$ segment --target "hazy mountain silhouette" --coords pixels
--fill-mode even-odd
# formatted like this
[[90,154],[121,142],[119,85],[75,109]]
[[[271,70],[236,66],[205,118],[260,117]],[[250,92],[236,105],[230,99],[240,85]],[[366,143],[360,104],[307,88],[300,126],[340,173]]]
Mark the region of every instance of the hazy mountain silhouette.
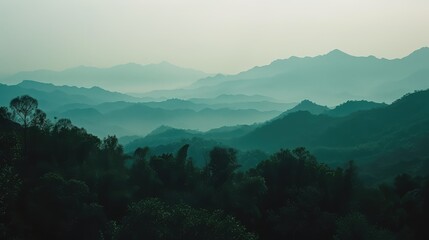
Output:
[[[287,59],[276,60],[265,66],[259,66],[235,75],[225,75],[219,74],[214,76],[195,70],[181,68],[165,62],[158,64],[143,65],[131,64],[118,65],[110,68],[78,67],[60,71],[41,70],[28,72],[22,72],[9,76],[0,79],[4,83],[17,83],[27,79],[56,84],[89,87],[97,86],[106,89],[124,92],[133,92],[140,96],[163,98],[215,98],[222,94],[224,99],[234,95],[256,95],[269,96],[282,102],[296,102],[310,95],[312,100],[323,104],[334,105],[349,100],[365,99],[370,101],[385,102],[390,102],[408,92],[428,88],[429,82],[424,80],[429,76],[429,48],[425,47],[415,51],[404,58],[390,60],[377,58],[372,56],[364,57],[351,56],[339,50],[334,50],[324,55],[313,57],[291,57]],[[276,102],[268,99],[255,102],[267,101]]]
[[272,118],[279,113],[275,111],[269,111],[263,112],[251,109],[247,110],[217,109],[205,109],[197,111],[186,109],[179,109],[167,110],[159,108],[154,108],[148,107],[142,104],[135,104],[135,105],[106,114],[107,119],[108,119],[129,128],[138,130],[138,133],[142,135],[161,125],[166,125],[178,128],[198,130],[205,131],[214,128],[231,125],[244,124],[252,124],[258,122],[262,122]]
[[148,146],[152,147],[162,145],[168,144],[185,139],[190,139],[196,137],[200,137],[203,133],[198,131],[192,130],[180,129],[171,127],[163,125],[152,131],[143,138],[140,138],[133,141],[125,148],[130,149],[136,146]]
[[100,104],[105,102],[124,101],[132,102],[143,101],[144,99],[134,97],[120,93],[107,91],[98,87],[87,88],[67,86],[58,86],[51,84],[38,82],[30,80],[26,80],[16,85],[6,85],[0,84],[0,104],[5,105],[9,105],[9,101],[13,98],[17,96],[26,94],[36,98],[39,101],[40,107],[46,111],[58,110],[59,107],[63,111],[75,108],[87,108],[93,105]]
[[387,106],[387,104],[383,103],[378,103],[369,101],[361,100],[359,101],[348,101],[335,107],[334,109],[324,112],[326,114],[332,116],[346,116],[352,113],[364,110],[368,110]]
[[383,84],[380,87],[375,94],[382,94],[389,97],[393,98],[398,96],[404,94],[404,92],[411,92],[415,90],[417,85],[421,89],[429,89],[429,68],[426,69],[422,69],[400,80]]
[[270,99],[260,96],[219,96],[212,101],[216,104],[210,104],[210,99],[195,99],[200,104],[189,100],[171,99],[157,102],[153,101],[141,102],[135,102],[146,100],[115,92],[110,92],[97,87],[89,88],[65,86],[57,86],[50,84],[27,80],[15,85],[0,85],[0,103],[5,106],[9,105],[10,100],[17,96],[27,94],[38,99],[41,109],[45,110],[51,118],[69,118],[76,124],[86,128],[93,133],[99,136],[105,136],[109,134],[115,134],[119,136],[132,135],[144,135],[160,125],[170,125],[177,128],[184,128],[204,130],[226,126],[241,124],[251,124],[268,120],[277,115],[289,105],[275,102],[244,102],[248,100],[263,100]]
[[189,101],[200,104],[205,104],[206,106],[210,106],[210,108],[218,108],[241,109],[253,109],[261,111],[283,111],[292,107],[297,104],[293,103],[284,103],[276,99],[260,95],[250,95],[238,94],[234,95],[222,94],[213,98],[192,98],[188,99]]
[[330,111],[330,110],[331,109],[326,106],[319,105],[309,100],[304,100],[292,108],[282,113],[279,117],[280,118],[289,114],[292,113],[300,111],[306,111],[315,115],[317,115]]
[[[294,57],[282,60],[277,60],[268,65],[254,68],[235,75],[223,75],[202,79],[194,84],[191,88],[171,91],[158,91],[147,94],[150,96],[174,96],[178,97],[195,96],[213,97],[222,94],[244,94],[251,95],[258,94],[273,97],[288,102],[295,102],[309,95],[314,101],[330,105],[334,105],[348,100],[363,99],[381,102],[390,102],[410,91],[427,88],[427,81],[408,81],[407,79],[419,73],[419,80],[428,77],[429,61],[429,48],[422,48],[401,59],[380,59],[372,56],[364,57],[357,57],[349,55],[339,50],[335,50],[321,56],[300,58]],[[384,86],[394,85],[399,81],[405,81],[408,85],[406,89],[397,88],[398,92],[393,92]]]
[[63,71],[57,71],[43,70],[20,72],[13,75],[2,78],[0,81],[9,84],[15,84],[27,79],[33,79],[40,82],[48,83],[52,83],[56,85],[67,85],[85,87],[91,87],[96,86],[114,91],[129,92],[135,92],[139,93],[159,89],[172,89],[186,86],[196,81],[201,78],[207,77],[209,74],[200,71],[178,67],[167,62],[163,62],[158,64],[141,65],[133,63],[119,65],[108,68],[100,68],[83,66],[67,69]]
[[[196,111],[200,111],[207,108],[212,109],[224,109],[239,110],[252,109],[260,111],[275,111],[279,112],[289,108],[294,104],[287,104],[267,102],[256,102],[242,103],[220,104],[199,104],[188,100],[174,99],[169,99],[162,101],[156,101],[140,102],[139,104],[149,107],[154,108],[159,108],[167,110],[187,109]],[[94,108],[103,113],[111,111],[120,109],[131,106],[136,103],[120,101],[115,102],[107,102],[100,104],[96,105],[80,104],[68,104],[60,107],[59,111],[63,111],[75,109],[90,108]]]
[[127,144],[126,149],[130,149],[131,152],[134,149],[139,146],[152,146],[150,147],[161,145],[168,144],[181,141],[187,139],[197,138],[209,140],[213,140],[218,142],[225,141],[242,136],[250,132],[255,129],[259,125],[255,124],[253,125],[244,125],[228,126],[217,128],[211,129],[205,132],[192,130],[188,129],[179,129],[164,125],[157,128],[152,131],[144,137],[138,138]]
[[67,94],[59,90],[48,92],[32,89],[23,88],[12,84],[12,86],[0,84],[0,105],[4,106],[8,106],[11,99],[21,95],[30,95],[35,98],[39,100],[39,105],[42,109],[49,110],[57,109],[59,107],[66,104],[95,104],[100,102],[87,96],[79,94]]
[[270,97],[259,95],[255,95],[235,94],[236,95],[228,94],[222,94],[212,98],[194,98],[188,99],[191,101],[196,103],[215,104],[223,104],[238,103],[259,102],[270,102],[277,103],[280,101],[278,100]]
[[252,125],[244,125],[228,126],[212,129],[204,133],[204,138],[219,140],[226,140],[243,136],[257,128],[260,124],[254,124]]
[[70,86],[57,86],[53,84],[47,83],[43,83],[35,81],[29,80],[25,80],[15,86],[27,89],[33,89],[48,92],[60,91],[72,95],[83,95],[101,102],[127,101],[132,102],[142,101],[141,98],[134,97],[121,93],[117,92],[113,92],[105,90],[99,87],[93,87],[89,88]]
[[177,99],[168,99],[164,101],[160,101],[156,102],[156,101],[149,102],[145,102],[144,105],[149,107],[156,108],[160,108],[169,110],[180,109],[188,109],[198,111],[210,107],[210,105],[206,104],[198,104],[191,101],[179,99],[175,98]]
[[91,132],[99,136],[105,136],[109,134],[115,134],[119,137],[129,135],[138,135],[142,136],[147,134],[154,129],[164,125],[171,126],[175,128],[205,131],[210,129],[241,124],[252,124],[266,121],[278,115],[279,111],[259,111],[252,109],[212,109],[206,108],[201,110],[183,109],[178,108],[174,109],[169,109],[147,106],[146,103],[136,103],[116,102],[92,106],[90,108],[82,106],[82,108],[70,109],[64,112],[58,111],[49,112],[50,116],[70,118],[74,123],[87,129]]

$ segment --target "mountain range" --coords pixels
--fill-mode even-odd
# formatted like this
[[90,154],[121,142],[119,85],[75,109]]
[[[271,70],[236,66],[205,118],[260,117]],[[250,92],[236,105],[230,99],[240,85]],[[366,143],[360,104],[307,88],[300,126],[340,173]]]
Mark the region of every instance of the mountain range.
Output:
[[29,71],[21,72],[0,78],[0,82],[11,84],[16,84],[24,80],[33,80],[45,83],[52,83],[56,85],[64,85],[85,87],[89,88],[94,87],[99,87],[113,91],[142,93],[153,90],[166,89],[173,89],[187,86],[200,79],[211,75],[206,73],[192,69],[182,68],[166,62],[157,64],[141,65],[133,63],[119,65],[108,68],[101,68],[81,66],[60,71],[43,70]]
[[17,96],[27,94],[39,100],[39,107],[48,113],[51,118],[69,118],[74,123],[101,137],[111,134],[115,134],[120,137],[130,135],[145,135],[154,129],[163,125],[168,125],[178,128],[190,128],[205,131],[213,128],[241,124],[250,124],[267,121],[294,105],[293,103],[268,102],[276,100],[260,96],[232,95],[222,95],[212,99],[208,98],[203,98],[191,100],[174,99],[158,100],[139,98],[116,92],[112,92],[96,87],[89,88],[79,87],[62,86],[26,80],[16,85],[6,85],[0,84],[0,105],[8,106],[11,99]]
[[329,105],[335,105],[348,100],[359,100],[364,99],[379,102],[391,102],[410,91],[429,88],[429,81],[424,80],[429,76],[429,48],[424,47],[401,59],[381,59],[373,56],[363,57],[352,56],[339,50],[334,50],[324,55],[313,57],[294,57],[274,61],[268,65],[253,68],[235,75],[216,75],[201,79],[188,88],[168,91],[153,91],[146,96],[172,96],[181,97],[216,96],[222,94],[233,94],[260,95],[269,96],[287,102],[296,102],[309,97],[314,101]]
[[117,101],[137,102],[142,101],[145,99],[134,97],[120,93],[107,91],[98,87],[86,88],[82,87],[58,86],[52,84],[36,82],[36,81],[25,80],[18,84],[14,85],[10,85],[0,84],[0,105],[8,106],[11,99],[17,96],[26,94],[30,95],[38,100],[41,110],[50,111],[62,108],[66,105],[71,105],[75,106],[99,104],[106,102]]
[[323,55],[312,57],[294,57],[276,60],[266,66],[258,66],[234,75],[215,74],[209,74],[196,70],[178,67],[166,62],[157,64],[141,65],[133,63],[119,65],[108,68],[99,68],[82,66],[61,71],[42,70],[21,72],[0,78],[0,82],[10,84],[17,84],[24,80],[31,80],[58,85],[65,85],[85,87],[89,88],[95,86],[114,91],[129,93],[134,96],[161,99],[169,99],[173,98],[188,99],[208,98],[213,99],[221,95],[233,95],[259,96],[285,103],[294,103],[306,98],[325,105],[334,106],[349,100],[366,100],[378,102],[391,102],[408,92],[429,88],[429,81],[425,81],[429,75],[429,47],[423,47],[400,59],[391,59],[377,58],[373,56],[361,57],[350,55],[339,50],[335,50]]

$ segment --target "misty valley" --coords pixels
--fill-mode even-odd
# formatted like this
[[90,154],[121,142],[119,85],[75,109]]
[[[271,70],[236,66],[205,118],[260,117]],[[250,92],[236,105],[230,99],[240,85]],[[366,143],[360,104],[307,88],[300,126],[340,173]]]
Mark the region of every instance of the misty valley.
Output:
[[359,58],[337,50],[315,57],[293,57],[282,59],[235,74],[211,74],[166,63],[143,65],[130,63],[107,68],[99,68],[82,66],[61,71],[42,70],[21,72],[0,76],[0,239],[224,239],[429,239],[427,224],[429,220],[429,47],[416,50],[405,57],[391,60],[372,56]]

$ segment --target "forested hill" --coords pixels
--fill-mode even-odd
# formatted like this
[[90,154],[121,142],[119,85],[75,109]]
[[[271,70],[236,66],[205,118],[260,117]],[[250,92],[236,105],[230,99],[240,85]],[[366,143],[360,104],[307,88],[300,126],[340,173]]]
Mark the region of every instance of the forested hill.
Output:
[[[188,155],[189,144],[185,144],[175,153],[148,156],[148,148],[139,148],[132,154],[126,155],[116,137],[112,136],[100,139],[75,126],[67,118],[50,122],[43,111],[38,108],[37,100],[26,95],[11,100],[10,108],[0,107],[0,233],[1,239],[222,239],[428,239],[427,224],[429,220],[429,181],[427,177],[402,174],[395,177],[391,183],[370,187],[363,185],[357,177],[359,171],[352,161],[339,168],[331,168],[321,163],[309,152],[303,148],[278,151],[247,171],[238,171],[237,151],[230,148],[215,147],[210,150],[208,163],[202,168],[195,167]],[[383,110],[386,123],[388,117],[397,117],[399,122],[412,128],[411,121],[426,116],[428,91],[423,91],[406,96]],[[298,112],[284,118],[312,116],[307,113]],[[319,115],[316,120],[331,121],[330,117]],[[376,110],[371,110],[366,116],[379,116]],[[411,116],[396,116],[397,111],[403,111]],[[342,119],[341,123],[352,121],[352,117]],[[367,118],[367,125],[375,119]],[[414,103],[415,107],[408,108],[410,103]]]
[[[378,162],[377,169],[389,164],[393,175],[401,171],[412,173],[429,173],[429,169],[425,163],[429,154],[423,143],[429,134],[429,90],[425,90],[406,95],[400,99],[387,106],[363,111],[359,111],[344,117],[335,117],[323,114],[316,115],[306,112],[298,112],[292,113],[263,125],[239,139],[237,145],[246,149],[256,148],[272,152],[284,147],[289,148],[305,146],[312,150],[323,162],[334,163],[338,164],[346,159],[354,159],[360,164],[368,164],[373,165]],[[380,177],[379,169],[374,176]],[[367,170],[375,170],[368,167]],[[387,177],[383,173],[381,176]]]
[[406,95],[390,105],[383,107],[379,107],[369,110],[359,111],[344,117],[336,117],[330,116],[329,112],[322,112],[322,114],[312,114],[308,111],[288,112],[283,116],[273,121],[268,122],[242,138],[243,144],[247,143],[265,149],[275,150],[282,146],[290,147],[294,145],[319,146],[351,146],[379,139],[381,135],[394,134],[402,129],[408,128],[414,125],[429,120],[429,90],[425,90]]

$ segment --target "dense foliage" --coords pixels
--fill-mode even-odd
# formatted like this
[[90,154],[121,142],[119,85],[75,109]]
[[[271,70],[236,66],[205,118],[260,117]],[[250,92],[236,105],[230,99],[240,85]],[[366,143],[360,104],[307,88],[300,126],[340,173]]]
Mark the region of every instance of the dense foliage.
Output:
[[210,161],[202,168],[195,167],[187,155],[189,145],[184,145],[174,154],[165,154],[148,157],[148,148],[138,148],[133,155],[126,155],[115,136],[100,139],[75,126],[68,119],[60,119],[51,124],[37,106],[26,113],[26,125],[13,122],[17,113],[1,107],[0,125],[0,239],[7,239],[259,239],[429,239],[429,233],[425,226],[429,219],[429,179],[404,174],[397,176],[392,184],[383,184],[377,187],[365,187],[358,181],[356,165],[350,161],[342,168],[332,169],[320,163],[304,148],[279,151],[246,172],[238,171],[237,152],[233,149],[215,147],[209,152]]

